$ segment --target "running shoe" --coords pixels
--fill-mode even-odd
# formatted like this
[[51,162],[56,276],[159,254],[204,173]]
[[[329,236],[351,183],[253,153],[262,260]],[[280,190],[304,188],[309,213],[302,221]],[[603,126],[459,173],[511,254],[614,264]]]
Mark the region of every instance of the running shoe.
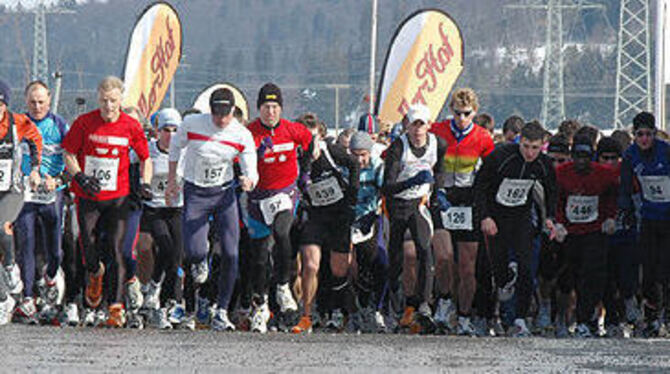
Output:
[[473,337],[477,335],[476,330],[474,326],[471,321],[470,317],[462,316],[458,316],[458,320],[456,333],[460,336],[469,336]]
[[643,331],[643,336],[649,338],[664,338],[668,336],[668,332],[666,326],[659,320],[657,319],[647,324],[647,325]]
[[88,308],[86,308],[84,314],[84,320],[83,322],[84,326],[91,327],[95,326],[96,315],[96,311],[92,309]]
[[493,336],[504,337],[506,332],[501,320],[499,320],[501,319],[496,317],[488,320],[488,324],[489,328],[493,335]]
[[578,324],[576,329],[575,332],[575,337],[582,338],[592,338],[593,336],[591,330],[588,325],[584,323],[579,323],[581,324]]
[[138,310],[143,304],[143,295],[141,291],[141,285],[139,280],[137,276],[133,276],[133,277],[126,281],[125,286],[126,306],[128,310]]
[[37,313],[37,308],[34,299],[31,297],[27,297],[17,306],[14,312],[14,320],[21,323],[28,324],[38,324]]
[[606,326],[606,336],[609,338],[623,338],[625,337],[623,324],[616,325],[614,324],[610,324]]
[[124,307],[122,303],[114,303],[108,307],[108,318],[106,322],[106,327],[117,328],[123,328],[126,323],[126,315]]
[[263,334],[267,333],[267,324],[271,317],[267,302],[266,301],[260,305],[261,306],[256,307],[252,313],[251,320],[251,332],[257,332]]
[[309,316],[302,316],[299,321],[298,324],[293,327],[292,326],[291,332],[295,334],[312,333],[312,324],[311,317]]
[[143,329],[144,327],[144,323],[143,318],[138,311],[128,311],[127,316],[127,322],[126,324],[128,328],[135,329]]
[[510,300],[515,292],[515,285],[518,275],[518,264],[513,261],[508,264],[508,281],[502,288],[498,288],[498,298],[501,302]]
[[406,328],[408,327],[412,324],[414,320],[415,308],[411,306],[406,306],[403,315],[399,322],[399,326],[402,328]]
[[436,323],[441,327],[448,327],[451,323],[456,312],[455,306],[453,302],[450,298],[448,299],[440,298],[437,303],[435,313],[433,318]]
[[66,324],[71,326],[75,326],[79,325],[80,320],[79,317],[78,307],[76,303],[68,303],[65,307],[64,309],[65,319]]
[[5,267],[8,277],[9,277],[8,281],[9,293],[14,295],[18,295],[23,291],[24,285],[21,279],[21,274],[19,266],[16,264]]
[[168,306],[167,313],[169,322],[175,325],[179,325],[185,321],[186,315],[186,311],[184,305],[176,302],[175,300],[168,300]]
[[242,331],[249,331],[250,327],[251,319],[251,307],[245,308],[239,307],[237,310],[237,324],[236,329]]
[[386,325],[384,316],[381,311],[377,310],[374,315],[374,323],[376,330],[377,333],[386,333],[387,331],[387,327]]
[[159,282],[157,283],[152,280],[150,280],[146,287],[146,291],[144,297],[143,308],[153,310],[160,308],[160,303],[161,283]]
[[280,308],[281,313],[292,312],[297,312],[298,307],[294,299],[288,283],[277,285],[276,296],[276,301]]
[[570,333],[564,318],[557,318],[555,324],[556,328],[555,337],[561,339],[570,337]]
[[520,338],[530,337],[532,335],[531,334],[526,324],[525,320],[521,318],[518,318],[514,320],[514,324],[510,328],[509,334],[511,337]]
[[4,325],[9,323],[11,321],[14,309],[16,303],[15,299],[11,296],[7,294],[5,301],[0,302],[0,325]]
[[185,329],[193,331],[196,330],[196,321],[195,314],[193,313],[187,313],[183,321],[178,327],[181,329]]
[[167,315],[167,311],[165,307],[156,309],[150,311],[149,326],[156,329],[167,330],[172,329],[172,325],[169,321]]
[[190,269],[191,271],[191,275],[195,284],[203,284],[207,281],[209,274],[208,262],[206,258],[204,260],[198,263],[192,264]]
[[325,327],[333,331],[342,331],[344,326],[344,315],[340,309],[334,309],[330,314],[330,316],[326,323]]
[[486,319],[478,316],[473,318],[472,323],[473,326],[475,330],[475,335],[478,337],[484,337],[495,336],[489,327]]
[[85,291],[85,298],[86,302],[90,307],[94,309],[98,307],[102,301],[103,283],[103,279],[105,271],[105,266],[101,262],[99,265],[99,269],[97,273],[89,273],[88,280]]
[[44,277],[45,283],[44,292],[42,296],[46,303],[50,305],[61,305],[65,290],[65,283],[64,274],[61,268],[59,267],[53,279],[52,279],[45,273]]
[[235,331],[235,325],[229,320],[228,315],[228,311],[224,308],[218,308],[215,312],[212,321],[211,325],[213,330],[220,331]]

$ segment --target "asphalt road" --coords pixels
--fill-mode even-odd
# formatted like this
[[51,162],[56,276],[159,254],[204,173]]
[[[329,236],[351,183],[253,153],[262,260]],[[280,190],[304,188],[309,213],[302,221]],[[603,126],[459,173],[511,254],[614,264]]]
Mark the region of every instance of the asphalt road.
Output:
[[0,327],[0,373],[38,372],[199,372],[367,372],[452,372],[456,371],[479,372],[581,372],[588,371],[625,372],[670,372],[670,340],[574,339],[562,340],[541,338],[519,339],[497,338],[466,338],[441,336],[314,334],[306,336],[296,336],[280,333],[271,333],[264,336],[248,333],[219,333],[211,331],[197,331],[115,330],[84,328],[67,328],[13,325]]

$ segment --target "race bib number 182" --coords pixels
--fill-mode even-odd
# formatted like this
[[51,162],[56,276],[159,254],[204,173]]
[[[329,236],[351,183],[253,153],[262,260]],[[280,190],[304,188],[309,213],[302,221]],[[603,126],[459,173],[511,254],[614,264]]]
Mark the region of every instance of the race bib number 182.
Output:
[[534,183],[534,180],[522,179],[513,179],[505,178],[499,188],[496,197],[496,201],[500,204],[509,207],[515,207],[524,205],[527,200],[529,192]]

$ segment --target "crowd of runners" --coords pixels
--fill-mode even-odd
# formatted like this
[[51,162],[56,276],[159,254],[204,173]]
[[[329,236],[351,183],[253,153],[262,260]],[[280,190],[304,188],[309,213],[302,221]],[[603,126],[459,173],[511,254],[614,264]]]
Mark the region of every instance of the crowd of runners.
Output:
[[98,83],[98,108],[69,122],[50,111],[51,93],[45,82],[33,81],[24,90],[26,114],[13,113],[10,86],[0,80],[0,257],[0,324],[14,323],[170,329],[174,328],[309,333],[315,328],[336,332],[450,334],[473,336],[654,337],[667,335],[664,319],[670,315],[670,148],[652,113],[638,113],[629,127],[605,136],[595,127],[568,120],[561,123],[555,136],[539,123],[512,116],[503,121],[502,134],[494,133],[494,119],[481,111],[476,93],[467,87],[453,91],[447,104],[451,115],[433,122],[429,107],[413,104],[400,124],[381,124],[369,114],[333,138],[322,121],[312,112],[290,121],[281,117],[284,104],[280,87],[269,82],[260,88],[256,102],[259,117],[246,123],[230,89],[214,90],[209,100],[210,113],[164,108],[147,120],[134,108],[122,108],[123,82],[109,76]]

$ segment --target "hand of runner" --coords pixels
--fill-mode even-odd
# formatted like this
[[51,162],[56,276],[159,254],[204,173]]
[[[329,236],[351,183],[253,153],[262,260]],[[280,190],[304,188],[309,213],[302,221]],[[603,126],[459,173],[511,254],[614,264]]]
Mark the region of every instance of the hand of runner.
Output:
[[100,183],[98,179],[92,176],[88,176],[80,171],[74,177],[74,179],[79,185],[85,194],[95,197],[100,191],[101,189]]
[[46,175],[45,178],[44,185],[46,189],[47,193],[48,192],[54,191],[57,187],[57,184],[56,179],[50,176],[51,175]]
[[607,234],[608,235],[613,235],[616,231],[616,221],[612,218],[607,218],[603,223],[601,227],[603,233]]
[[493,236],[497,235],[498,231],[497,225],[493,219],[489,217],[487,217],[481,221],[481,229],[484,234],[488,236]]
[[36,191],[38,187],[41,183],[41,177],[38,169],[36,168],[31,171],[31,172],[29,176],[29,181],[31,190]]
[[273,145],[272,137],[268,136],[261,140],[260,144],[258,148],[258,154],[259,156],[263,156],[268,149],[272,151]]
[[[552,220],[550,219],[546,219],[545,222],[545,226],[546,228],[549,232],[549,239],[552,240],[557,237],[557,230],[556,226]],[[567,232],[566,230],[566,234],[567,236]]]
[[169,206],[172,206],[174,201],[178,195],[179,191],[179,187],[177,185],[176,181],[173,179],[169,178],[167,184],[165,195],[166,204]]
[[142,199],[146,201],[150,201],[153,200],[153,193],[151,187],[151,185],[147,183],[142,183],[139,190],[139,194]]
[[438,204],[441,211],[445,212],[451,207],[451,203],[448,201],[446,193],[443,189],[439,189],[436,193],[437,199]]
[[558,243],[563,243],[568,234],[567,229],[561,224],[556,224],[554,227],[552,223],[552,233],[550,236],[550,240],[555,238]]
[[249,192],[253,190],[253,183],[250,178],[247,177],[243,175],[239,177],[240,188],[241,187],[243,191]]

